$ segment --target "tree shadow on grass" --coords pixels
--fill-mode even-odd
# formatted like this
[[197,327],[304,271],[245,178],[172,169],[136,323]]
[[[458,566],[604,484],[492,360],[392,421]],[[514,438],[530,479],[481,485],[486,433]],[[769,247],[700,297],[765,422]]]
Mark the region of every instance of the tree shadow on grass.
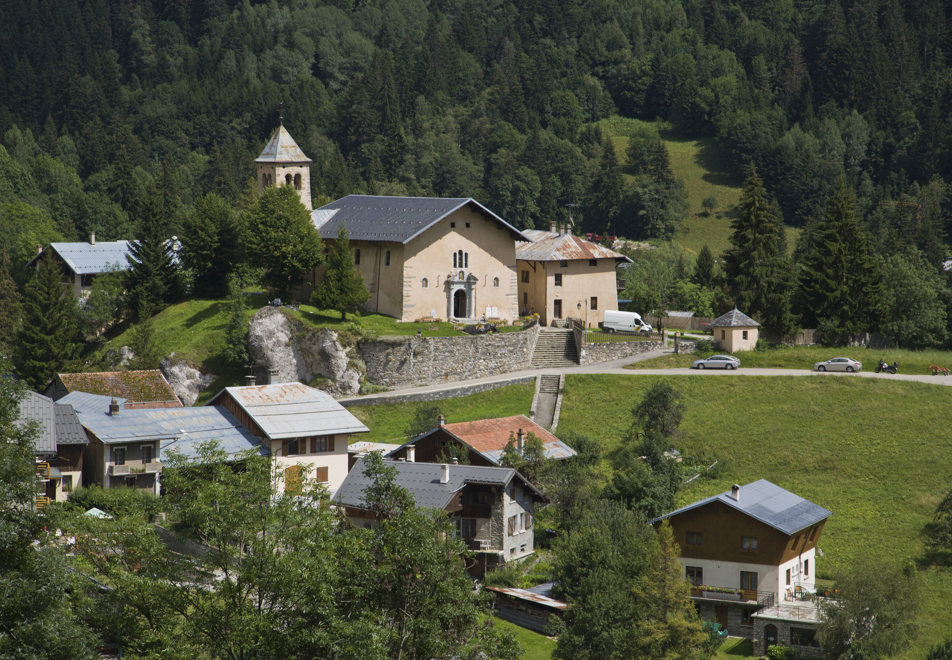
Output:
[[728,656],[748,657],[754,655],[753,645],[751,639],[741,638],[729,638],[723,643],[719,649],[719,653]]
[[193,327],[198,324],[214,317],[220,313],[227,310],[227,302],[215,302],[204,309],[192,315],[183,321],[183,326],[188,327]]

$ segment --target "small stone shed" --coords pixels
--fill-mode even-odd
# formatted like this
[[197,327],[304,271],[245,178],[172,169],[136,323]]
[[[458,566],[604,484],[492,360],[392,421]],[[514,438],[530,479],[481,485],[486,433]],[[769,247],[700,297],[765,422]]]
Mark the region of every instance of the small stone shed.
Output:
[[721,350],[732,353],[738,351],[746,351],[755,349],[758,338],[760,324],[736,308],[712,321],[710,325],[715,345]]

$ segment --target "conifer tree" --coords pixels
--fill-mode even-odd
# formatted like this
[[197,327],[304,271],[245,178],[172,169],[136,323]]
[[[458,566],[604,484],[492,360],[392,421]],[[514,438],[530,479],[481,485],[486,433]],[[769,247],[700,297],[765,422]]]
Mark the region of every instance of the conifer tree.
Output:
[[362,277],[354,266],[352,252],[349,245],[349,233],[343,223],[338,232],[337,240],[329,248],[327,269],[311,297],[311,303],[320,309],[334,309],[341,313],[342,319],[346,319],[346,314],[356,310],[369,299],[369,293],[364,284]]
[[879,315],[882,285],[879,264],[871,250],[867,233],[862,227],[855,210],[853,193],[843,179],[829,201],[824,216],[810,232],[799,275],[799,290],[804,320],[818,328],[821,342],[832,344],[841,344],[868,330]]
[[705,244],[699,252],[696,261],[692,281],[700,286],[707,288],[713,287],[715,282],[714,261],[710,248]]
[[736,306],[747,314],[758,319],[766,329],[785,335],[793,330],[795,322],[791,312],[792,269],[786,257],[783,229],[777,214],[769,201],[761,180],[752,165],[741,199],[739,214],[732,222],[731,246],[725,256],[725,268],[729,287]]
[[13,345],[12,340],[19,330],[22,318],[22,297],[10,272],[10,262],[8,252],[4,246],[0,255],[0,361],[4,361],[9,358]]
[[16,338],[14,361],[18,375],[33,389],[43,389],[54,375],[79,357],[82,345],[78,309],[76,301],[68,287],[61,282],[59,264],[47,253],[40,260],[36,279],[28,284],[24,308],[23,321]]
[[161,311],[168,303],[176,301],[181,296],[181,282],[179,272],[172,254],[172,248],[165,218],[162,197],[157,187],[153,185],[141,207],[136,240],[130,243],[127,259],[131,267],[126,272],[126,285],[129,307],[138,321],[138,311],[148,308],[154,313]]

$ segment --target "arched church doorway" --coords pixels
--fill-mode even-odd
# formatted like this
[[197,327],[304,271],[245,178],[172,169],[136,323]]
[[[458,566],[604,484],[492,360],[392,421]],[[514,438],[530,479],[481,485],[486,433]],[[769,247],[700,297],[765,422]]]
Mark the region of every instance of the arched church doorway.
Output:
[[453,316],[456,318],[465,318],[468,316],[467,311],[467,293],[463,290],[456,290],[453,296]]

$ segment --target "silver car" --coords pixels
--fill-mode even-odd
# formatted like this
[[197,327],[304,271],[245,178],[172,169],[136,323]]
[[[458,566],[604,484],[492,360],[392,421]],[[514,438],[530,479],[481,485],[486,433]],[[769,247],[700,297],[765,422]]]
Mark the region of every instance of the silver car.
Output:
[[862,369],[862,363],[847,357],[836,357],[831,359],[813,364],[813,369],[817,371],[834,371],[857,372]]
[[740,367],[740,360],[734,356],[728,355],[722,355],[718,354],[706,358],[695,360],[692,364],[692,368],[697,369],[724,369],[731,370]]

